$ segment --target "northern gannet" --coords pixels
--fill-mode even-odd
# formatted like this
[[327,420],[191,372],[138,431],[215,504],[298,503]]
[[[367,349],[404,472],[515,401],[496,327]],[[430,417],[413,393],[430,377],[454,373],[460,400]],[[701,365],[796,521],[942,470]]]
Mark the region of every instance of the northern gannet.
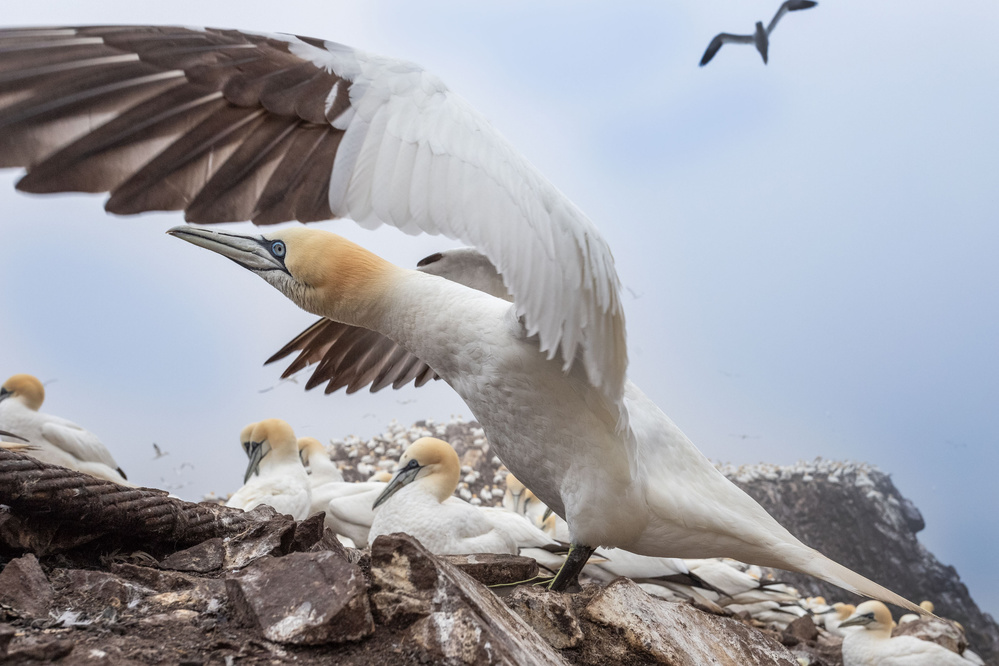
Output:
[[377,472],[366,482],[332,484],[325,487],[324,491],[330,498],[326,506],[326,524],[337,534],[348,538],[359,548],[367,547],[369,540],[369,534],[375,513],[371,506],[384,490],[392,475],[386,472]]
[[279,419],[266,419],[255,424],[251,431],[249,443],[249,461],[244,478],[244,485],[229,498],[225,505],[249,511],[262,504],[271,506],[280,513],[289,515],[296,520],[303,520],[309,516],[311,497],[308,475],[299,457],[297,439],[289,424]]
[[855,605],[838,602],[832,605],[830,609],[821,615],[824,628],[830,633],[837,636],[845,636],[848,630],[842,630],[839,628],[843,621],[847,620],[856,610]]
[[764,29],[762,22],[756,22],[754,35],[738,35],[726,33],[720,33],[713,38],[706,50],[699,64],[702,67],[710,61],[725,43],[750,43],[755,45],[766,65],[768,61],[768,55],[769,37],[779,21],[787,12],[807,9],[816,6],[817,2],[810,0],[788,0],[782,4],[768,26]]
[[309,473],[310,483],[313,488],[328,483],[338,483],[343,482],[343,475],[330,458],[325,448],[315,437],[299,437],[298,442],[299,454]]
[[0,430],[0,437],[4,437],[9,438],[13,440],[17,440],[20,442],[25,442],[29,441],[25,438],[15,434],[6,431]]
[[423,437],[409,446],[399,460],[398,470],[374,504],[376,510],[370,537],[397,532],[405,532],[415,537],[427,548],[437,554],[497,553],[518,554],[520,547],[538,547],[555,543],[522,516],[502,509],[484,510],[453,496],[460,477],[460,464],[457,454],[449,444],[436,438]]
[[858,605],[852,616],[840,624],[840,628],[859,627],[864,629],[846,633],[843,640],[842,651],[844,666],[968,666],[969,662],[960,655],[938,644],[909,636],[892,637],[893,622],[890,611],[883,603],[871,600]]
[[462,396],[506,465],[571,527],[573,550],[552,586],[561,590],[574,579],[596,545],[615,546],[652,556],[723,556],[809,573],[850,590],[916,609],[913,604],[804,546],[716,470],[667,417],[626,378],[627,354],[621,288],[610,250],[591,221],[503,139],[470,105],[417,65],[313,38],[212,29],[131,27],[13,29],[0,32],[0,62],[5,94],[0,99],[0,165],[29,167],[17,188],[38,193],[60,191],[112,192],[105,208],[116,214],[183,209],[189,222],[319,220],[343,216],[369,227],[387,223],[406,231],[443,234],[473,245],[497,268],[514,304],[434,276],[398,268],[332,234],[297,227],[259,237],[176,228],[174,234],[220,252],[267,279],[303,308],[332,320],[377,331],[419,358]]
[[11,377],[0,386],[0,427],[15,432],[34,447],[24,451],[42,462],[61,466],[124,485],[129,485],[124,474],[107,449],[94,434],[68,420],[38,411],[44,402],[45,394],[43,385],[36,377],[26,374],[18,374]]
[[[920,616],[915,614],[909,613],[901,616],[898,621],[899,625],[920,619]],[[928,600],[924,600],[919,603],[920,607],[928,613],[932,614],[935,609],[933,602]]]

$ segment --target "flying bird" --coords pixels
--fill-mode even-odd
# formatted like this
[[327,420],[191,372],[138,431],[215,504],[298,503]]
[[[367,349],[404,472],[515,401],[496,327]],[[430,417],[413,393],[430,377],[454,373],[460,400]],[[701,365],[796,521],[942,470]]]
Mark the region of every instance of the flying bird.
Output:
[[26,166],[19,190],[40,193],[62,191],[111,192],[105,209],[118,214],[182,209],[188,222],[253,221],[258,224],[349,217],[367,228],[387,223],[406,231],[448,235],[471,245],[494,265],[513,303],[437,276],[402,269],[331,233],[298,227],[255,236],[180,226],[169,233],[228,257],[272,284],[300,307],[333,321],[374,330],[417,357],[461,395],[507,467],[569,524],[573,548],[551,587],[558,591],[573,581],[596,545],[615,546],[652,556],[726,556],[811,574],[850,590],[916,610],[915,605],[803,545],[719,472],[627,377],[626,335],[620,283],[610,249],[590,220],[530,164],[471,106],[415,64],[312,38],[209,29],[130,27],[15,29],[0,32],[0,166]]
[[808,9],[819,4],[812,0],[787,0],[780,7],[768,26],[764,29],[762,22],[756,22],[754,34],[749,35],[738,35],[727,33],[720,33],[713,38],[706,50],[699,64],[702,67],[710,61],[725,43],[737,43],[754,44],[766,65],[768,60],[769,37],[779,21],[787,12]]

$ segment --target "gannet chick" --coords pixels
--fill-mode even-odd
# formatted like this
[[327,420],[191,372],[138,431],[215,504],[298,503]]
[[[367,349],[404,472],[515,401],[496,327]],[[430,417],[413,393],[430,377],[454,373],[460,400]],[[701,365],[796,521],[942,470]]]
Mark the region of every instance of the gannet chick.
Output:
[[281,419],[268,419],[259,422],[252,427],[249,445],[249,461],[244,478],[244,485],[229,498],[225,505],[249,511],[262,504],[271,506],[280,513],[289,515],[296,520],[303,520],[309,516],[311,497],[308,475],[299,457],[297,440],[291,426]]
[[710,61],[725,43],[750,43],[755,45],[766,65],[768,61],[768,55],[769,37],[779,21],[787,12],[807,9],[815,6],[819,3],[810,0],[788,0],[782,4],[768,26],[764,29],[762,22],[756,22],[755,31],[753,35],[738,35],[726,33],[720,33],[713,38],[706,50],[699,64],[702,67]]
[[178,226],[168,233],[223,255],[264,278],[302,308],[334,320],[380,332],[428,364],[461,395],[507,468],[568,524],[571,538],[570,554],[551,587],[561,591],[575,580],[595,546],[616,547],[652,557],[731,557],[741,561],[807,573],[852,591],[919,611],[916,605],[802,544],[701,454],[674,423],[631,382],[625,382],[621,400],[614,400],[592,382],[582,366],[574,364],[567,373],[562,362],[543,352],[514,304],[445,279],[399,268],[337,235],[311,228],[286,228],[259,237]]
[[[442,440],[425,437],[417,440],[407,448],[400,459],[397,472],[374,504],[376,511],[370,534],[371,540],[384,533],[403,532],[412,535],[434,554],[498,553],[517,554],[519,550],[518,538],[531,533],[531,524],[519,514],[503,511],[502,515],[490,514],[453,496],[460,477],[460,462],[453,448]],[[552,541],[541,535],[541,543],[532,545],[544,545]]]
[[862,626],[863,630],[847,632],[843,640],[842,651],[844,666],[968,666],[968,662],[962,656],[935,643],[908,636],[892,637],[893,620],[887,607],[879,601],[871,600],[859,605],[851,617],[841,623],[840,629]]
[[44,402],[45,392],[42,383],[32,375],[18,374],[9,378],[0,388],[0,427],[17,433],[35,448],[23,451],[43,462],[61,466],[124,485],[129,485],[124,474],[107,449],[94,434],[65,419],[38,411]]

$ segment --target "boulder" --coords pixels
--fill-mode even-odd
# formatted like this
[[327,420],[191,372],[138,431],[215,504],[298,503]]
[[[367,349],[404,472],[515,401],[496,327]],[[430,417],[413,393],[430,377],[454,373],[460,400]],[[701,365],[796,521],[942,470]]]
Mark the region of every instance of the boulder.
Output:
[[225,547],[221,538],[213,538],[187,549],[172,554],[161,561],[160,566],[165,569],[187,572],[208,573],[221,569],[225,556]]
[[456,567],[430,553],[415,539],[405,534],[380,535],[371,546],[372,603],[379,622],[397,628],[406,628],[408,640],[422,649],[421,661],[440,664],[501,664],[515,666],[522,664],[564,664],[562,657],[517,615],[509,610],[493,593]]
[[799,666],[792,654],[778,642],[734,619],[706,614],[688,605],[660,600],[649,595],[629,579],[619,578],[597,593],[584,609],[585,619],[612,629],[632,652],[641,656],[646,663],[673,666],[700,666],[704,664],[730,664],[742,666]]
[[533,558],[502,554],[479,554],[448,555],[440,556],[446,561],[455,566],[476,580],[485,585],[507,585],[527,581],[537,576],[539,571],[537,562]]
[[266,639],[274,642],[301,645],[316,645],[358,640],[375,632],[363,575],[359,568],[330,551],[311,553],[293,553],[280,558],[266,558],[255,562],[242,571],[227,578],[226,583],[231,608],[235,617],[245,625],[257,628]]
[[13,608],[18,611],[34,617],[46,617],[53,599],[53,589],[34,554],[29,553],[9,562],[0,573],[0,602]]
[[513,593],[504,599],[508,606],[535,630],[548,644],[557,649],[575,648],[583,641],[584,635],[579,622],[566,596],[552,593],[546,589],[529,585],[517,586]]
[[961,655],[969,645],[962,629],[954,622],[942,618],[924,617],[896,626],[891,636],[914,636],[920,639],[934,642]]

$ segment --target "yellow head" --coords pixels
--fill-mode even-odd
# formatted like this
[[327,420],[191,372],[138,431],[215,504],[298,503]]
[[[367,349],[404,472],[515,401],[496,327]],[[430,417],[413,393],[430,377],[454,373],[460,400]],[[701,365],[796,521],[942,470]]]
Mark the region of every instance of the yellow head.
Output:
[[308,465],[311,459],[323,456],[328,456],[326,450],[318,439],[311,437],[300,437],[297,441],[300,456],[304,464]]
[[449,444],[437,438],[424,437],[417,440],[407,448],[401,457],[396,473],[385,489],[376,500],[373,507],[377,507],[407,484],[418,480],[442,503],[455,492],[460,475],[460,464],[457,454]]
[[259,473],[259,466],[264,457],[270,455],[281,458],[297,459],[298,455],[297,439],[292,429],[288,423],[280,419],[266,419],[255,424],[252,429],[248,452],[249,462],[244,478],[244,484],[255,473]]
[[26,374],[16,374],[8,379],[0,388],[0,401],[11,398],[20,400],[29,409],[36,411],[41,407],[44,401],[45,393],[43,385],[36,377]]
[[839,625],[840,629],[855,626],[860,626],[869,631],[881,632],[889,635],[895,623],[888,608],[884,603],[874,600],[869,600],[858,605],[853,614]]

